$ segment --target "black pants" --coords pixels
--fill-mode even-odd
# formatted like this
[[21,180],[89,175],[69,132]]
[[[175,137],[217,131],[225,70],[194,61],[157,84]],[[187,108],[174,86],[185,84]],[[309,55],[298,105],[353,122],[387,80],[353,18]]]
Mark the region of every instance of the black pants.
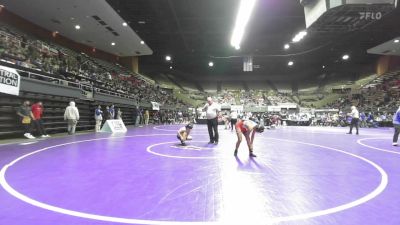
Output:
[[350,125],[350,129],[349,133],[352,133],[352,130],[355,125],[356,128],[356,132],[358,135],[359,129],[359,119],[357,118],[352,118]]
[[28,123],[30,124],[23,124],[24,128],[24,133],[31,133],[32,127],[32,123]]
[[231,121],[231,129],[232,131],[237,122],[237,119],[231,119],[230,123]]
[[400,132],[400,125],[398,125],[394,124],[395,133],[394,134],[393,139],[393,143],[397,143]]
[[210,139],[210,142],[215,143],[213,142],[218,142],[219,137],[218,132],[218,119],[216,118],[212,119],[207,119],[207,123],[208,131]]
[[33,120],[33,124],[38,132],[39,135],[47,135],[47,134],[44,128],[42,119],[36,119],[38,120]]

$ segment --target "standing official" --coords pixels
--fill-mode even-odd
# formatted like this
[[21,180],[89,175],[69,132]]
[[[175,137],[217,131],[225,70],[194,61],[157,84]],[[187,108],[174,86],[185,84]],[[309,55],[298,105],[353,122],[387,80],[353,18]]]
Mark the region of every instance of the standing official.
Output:
[[359,135],[359,116],[360,118],[359,112],[355,106],[352,106],[351,109],[352,110],[350,114],[351,118],[352,117],[350,125],[350,129],[348,133],[346,134],[352,134],[352,130],[355,125],[356,129],[356,135]]
[[207,101],[207,102],[203,108],[203,112],[204,110],[206,112],[207,124],[210,140],[209,142],[210,144],[215,143],[213,144],[218,144],[219,137],[218,132],[218,117],[221,110],[221,109],[218,103],[213,102],[212,98],[208,96]]

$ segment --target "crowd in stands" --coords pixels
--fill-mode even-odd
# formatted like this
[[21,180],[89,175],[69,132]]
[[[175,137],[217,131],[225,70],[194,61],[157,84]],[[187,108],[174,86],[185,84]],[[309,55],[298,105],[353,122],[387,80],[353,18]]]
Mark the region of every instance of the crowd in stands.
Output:
[[42,41],[26,35],[4,24],[0,24],[0,60],[4,62],[41,72],[51,74],[53,78],[57,78],[66,81],[65,84],[76,83],[84,86],[86,91],[101,92],[103,90],[128,96],[139,103],[152,101],[160,103],[162,105],[172,105],[180,107],[186,105],[171,94],[161,89],[157,86],[139,77],[135,74],[124,69],[119,65],[113,65],[114,68],[106,68],[97,61],[100,61],[82,53],[78,53],[60,46]]
[[376,115],[380,114],[384,114],[386,112],[394,112],[397,108],[398,102],[400,98],[400,71],[389,74],[391,75],[384,75],[363,86],[358,92],[349,93],[349,94],[336,100],[335,102],[327,104],[324,108],[348,109],[350,106],[355,105],[362,111],[366,113],[371,113]]
[[[252,107],[253,106],[261,106],[274,105],[278,105],[282,103],[295,103],[295,102],[289,93],[281,93],[276,91],[272,91],[252,90],[247,91],[243,90],[224,90],[219,93],[215,94],[216,93],[203,93],[202,99],[212,95],[213,99],[217,99],[219,104],[224,105],[243,105]],[[192,97],[192,99],[198,99],[198,93],[196,93],[195,97]]]
[[232,92],[227,90],[225,90],[221,92],[221,93],[214,97],[214,99],[217,99],[219,104],[231,105],[235,105],[237,104],[236,99],[237,93]]
[[266,97],[271,105],[277,105],[281,103],[294,103],[296,102],[292,99],[291,94],[287,93],[283,93],[277,92],[273,94]]
[[246,91],[242,90],[239,96],[241,105],[242,104],[246,104],[250,106],[265,106],[266,104],[265,100],[265,96],[264,92],[260,91],[253,91],[255,90]]

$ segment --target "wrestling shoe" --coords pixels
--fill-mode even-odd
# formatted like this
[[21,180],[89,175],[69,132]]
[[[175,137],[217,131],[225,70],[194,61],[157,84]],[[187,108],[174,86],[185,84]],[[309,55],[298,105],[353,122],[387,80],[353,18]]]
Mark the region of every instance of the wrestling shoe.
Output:
[[252,152],[250,152],[249,156],[252,157],[258,157]]

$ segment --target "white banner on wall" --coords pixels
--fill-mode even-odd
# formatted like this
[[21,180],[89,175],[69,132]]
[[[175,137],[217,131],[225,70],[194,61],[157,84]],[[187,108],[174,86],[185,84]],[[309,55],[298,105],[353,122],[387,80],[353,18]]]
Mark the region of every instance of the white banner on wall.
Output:
[[242,112],[244,109],[243,105],[231,105],[231,111],[235,111]]
[[0,66],[0,92],[12,95],[19,95],[20,86],[20,76],[16,70],[8,67]]
[[152,106],[152,110],[160,110],[160,104],[156,102],[151,102]]

